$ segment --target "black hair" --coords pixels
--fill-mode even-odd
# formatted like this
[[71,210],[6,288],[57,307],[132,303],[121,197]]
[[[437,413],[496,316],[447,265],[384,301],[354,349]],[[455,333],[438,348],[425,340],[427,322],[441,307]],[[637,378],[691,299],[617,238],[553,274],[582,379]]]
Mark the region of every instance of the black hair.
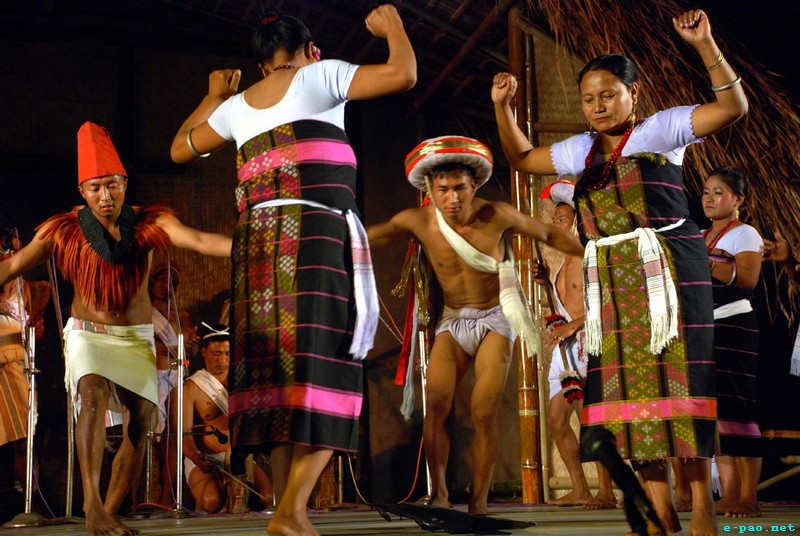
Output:
[[429,173],[430,179],[433,180],[441,175],[448,175],[459,172],[463,172],[469,175],[471,180],[476,180],[476,170],[471,166],[457,162],[448,163],[437,166],[431,169]]
[[720,166],[710,172],[707,178],[714,176],[718,176],[732,191],[735,195],[740,196],[746,199],[747,193],[747,182],[743,172],[739,169],[727,166]]
[[252,33],[251,40],[251,48],[256,60],[260,65],[267,61],[271,60],[277,51],[284,50],[291,54],[295,53],[299,48],[304,47],[312,41],[311,33],[305,24],[295,17],[279,15],[276,11],[262,8],[257,19],[257,24]]
[[617,54],[606,54],[594,58],[587,63],[580,72],[577,79],[579,86],[586,74],[591,71],[605,70],[611,73],[619,79],[629,90],[632,89],[634,83],[638,82],[638,70],[635,64],[632,60],[625,56]]
[[13,239],[17,237],[17,229],[12,227],[0,227],[0,254],[7,254],[14,251]]

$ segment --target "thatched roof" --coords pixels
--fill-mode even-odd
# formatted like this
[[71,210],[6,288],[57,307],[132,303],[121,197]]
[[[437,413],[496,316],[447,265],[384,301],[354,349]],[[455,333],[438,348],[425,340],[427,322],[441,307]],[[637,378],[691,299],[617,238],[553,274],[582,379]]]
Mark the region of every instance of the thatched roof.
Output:
[[[745,170],[750,189],[745,220],[759,230],[765,238],[772,238],[776,229],[792,244],[795,252],[800,251],[800,118],[780,77],[752,59],[740,44],[725,35],[725,30],[710,17],[714,37],[729,63],[741,77],[750,106],[749,113],[733,126],[712,136],[704,143],[687,150],[684,167],[687,188],[693,195],[702,191],[702,182],[710,170],[721,165],[732,165]],[[541,20],[546,20],[559,48],[558,61],[565,61],[570,53],[586,59],[612,52],[625,54],[636,62],[640,70],[640,110],[646,114],[678,105],[708,102],[714,99],[707,71],[695,51],[683,42],[673,28],[671,18],[691,7],[673,0],[622,2],[602,0],[530,0],[531,8]],[[797,308],[796,288],[792,288],[789,296],[776,297],[782,307]],[[574,84],[574,79],[567,79],[563,83]]]

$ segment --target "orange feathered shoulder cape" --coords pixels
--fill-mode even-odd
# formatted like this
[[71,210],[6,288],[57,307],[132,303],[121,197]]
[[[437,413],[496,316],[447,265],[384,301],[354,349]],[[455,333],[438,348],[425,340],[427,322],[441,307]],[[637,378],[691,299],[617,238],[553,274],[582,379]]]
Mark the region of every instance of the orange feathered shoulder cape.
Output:
[[70,212],[53,216],[40,225],[37,229],[45,228],[42,238],[54,237],[56,262],[65,279],[74,285],[76,291],[87,305],[99,311],[113,312],[126,310],[131,300],[139,290],[148,273],[148,256],[151,250],[157,249],[165,253],[170,243],[168,235],[154,223],[160,216],[173,214],[172,210],[164,206],[134,207],[123,205],[119,221],[121,238],[118,243],[110,237],[87,206],[76,207]]

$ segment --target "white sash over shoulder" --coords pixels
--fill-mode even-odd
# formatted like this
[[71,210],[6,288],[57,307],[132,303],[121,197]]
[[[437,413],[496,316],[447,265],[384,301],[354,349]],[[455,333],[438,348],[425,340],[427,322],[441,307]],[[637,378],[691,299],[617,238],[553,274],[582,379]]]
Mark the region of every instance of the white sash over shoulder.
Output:
[[488,273],[499,273],[500,294],[499,299],[503,313],[517,334],[526,342],[529,354],[538,353],[540,349],[539,337],[534,326],[530,309],[518,280],[515,268],[513,250],[507,240],[505,242],[506,256],[504,261],[499,262],[492,257],[481,252],[455,231],[446,221],[438,208],[434,207],[438,225],[442,234],[447,242],[456,252],[462,260],[475,270]]
[[205,369],[200,369],[193,374],[188,379],[194,382],[218,407],[227,417],[228,413],[228,390],[218,379]]

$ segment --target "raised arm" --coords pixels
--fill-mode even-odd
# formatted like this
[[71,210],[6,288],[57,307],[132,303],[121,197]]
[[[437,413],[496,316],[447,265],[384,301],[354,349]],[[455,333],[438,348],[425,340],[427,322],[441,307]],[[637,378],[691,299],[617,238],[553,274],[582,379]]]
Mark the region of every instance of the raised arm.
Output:
[[546,224],[520,212],[507,203],[497,203],[496,205],[501,217],[505,224],[506,228],[514,232],[542,242],[549,246],[571,255],[582,256],[585,250],[575,236],[560,229],[550,224]]
[[400,237],[408,237],[412,232],[412,224],[416,216],[420,218],[420,209],[407,209],[397,214],[388,221],[370,226],[366,229],[370,246],[374,248],[384,247]]
[[185,163],[200,158],[200,154],[206,154],[220,148],[229,142],[220,136],[206,122],[213,112],[228,98],[232,96],[237,92],[241,74],[240,70],[226,69],[228,70],[215,70],[209,76],[209,91],[198,106],[180,127],[173,140],[170,152],[172,160],[177,163]]
[[385,4],[374,9],[367,17],[365,22],[368,30],[376,37],[386,39],[389,49],[389,57],[385,64],[367,65],[360,66],[356,71],[348,91],[347,97],[351,100],[369,99],[409,90],[415,85],[417,78],[417,67],[415,54],[404,28],[402,21],[394,6]]
[[51,234],[47,239],[42,238],[47,227],[42,227],[36,234],[31,242],[13,255],[0,263],[0,286],[4,285],[8,281],[23,274],[52,255],[55,242]]
[[525,172],[544,175],[551,175],[556,173],[550,155],[550,147],[534,147],[518,126],[511,106],[518,84],[516,78],[509,73],[497,73],[493,80],[491,95],[494,104],[496,120],[504,154],[513,168]]
[[711,86],[714,91],[715,101],[700,106],[693,112],[692,123],[694,134],[698,137],[710,135],[735,122],[748,112],[748,102],[742,87],[741,80],[723,56],[712,35],[711,28],[707,14],[701,10],[690,10],[673,19],[673,26],[682,38],[697,51],[710,75]]
[[205,255],[221,257],[230,257],[232,248],[232,238],[218,233],[211,233],[203,232],[185,225],[172,215],[163,215],[158,218],[156,224],[166,232],[174,246],[192,250]]

